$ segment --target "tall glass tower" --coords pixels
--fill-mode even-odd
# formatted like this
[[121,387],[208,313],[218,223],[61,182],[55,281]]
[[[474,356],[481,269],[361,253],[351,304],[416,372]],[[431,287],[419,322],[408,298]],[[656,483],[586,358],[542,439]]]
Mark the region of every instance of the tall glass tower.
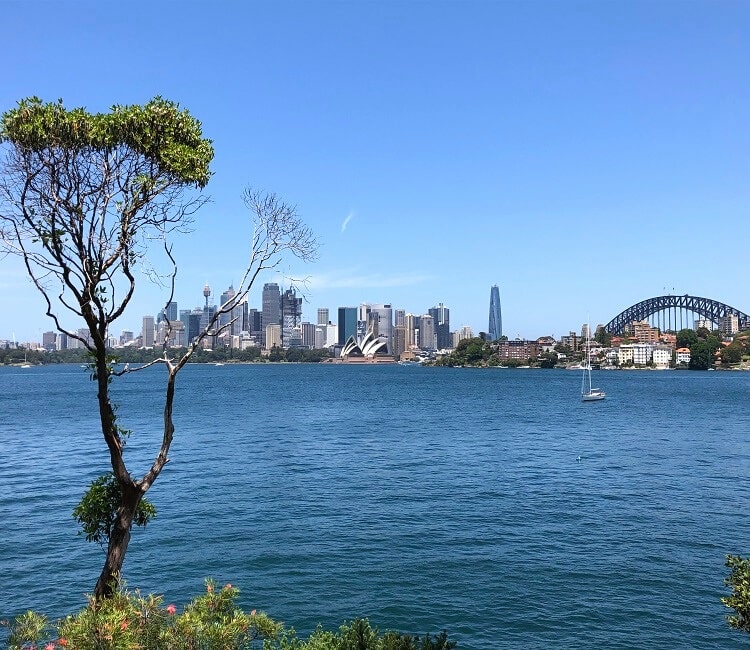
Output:
[[489,326],[488,333],[490,341],[499,340],[502,336],[502,326],[501,307],[498,285],[493,285],[491,288],[489,314]]
[[265,337],[266,327],[270,325],[281,325],[281,294],[280,289],[277,283],[265,283],[263,287],[262,296],[262,308],[261,337],[263,345],[265,345]]

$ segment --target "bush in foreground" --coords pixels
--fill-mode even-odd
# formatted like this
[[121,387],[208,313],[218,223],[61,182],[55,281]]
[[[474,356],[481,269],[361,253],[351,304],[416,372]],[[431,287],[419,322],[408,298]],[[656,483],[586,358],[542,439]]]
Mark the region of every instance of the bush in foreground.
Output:
[[235,650],[262,648],[266,650],[451,650],[457,643],[448,640],[445,631],[434,637],[429,634],[422,638],[389,631],[381,635],[366,619],[357,619],[341,626],[337,632],[326,631],[319,627],[305,640],[298,638],[295,632],[256,610],[246,613],[234,604],[240,590],[230,585],[218,589],[213,581],[207,579],[205,592],[191,601],[180,614],[173,604],[164,606],[162,596],[143,596],[120,588],[110,598],[90,600],[86,608],[51,625],[43,615],[28,612],[16,618],[10,626],[9,649],[14,650]]
[[750,633],[750,557],[746,558],[739,556],[727,555],[725,566],[730,569],[730,575],[725,580],[725,584],[732,588],[732,595],[721,598],[724,605],[735,610],[735,614],[727,617],[729,625],[734,628]]

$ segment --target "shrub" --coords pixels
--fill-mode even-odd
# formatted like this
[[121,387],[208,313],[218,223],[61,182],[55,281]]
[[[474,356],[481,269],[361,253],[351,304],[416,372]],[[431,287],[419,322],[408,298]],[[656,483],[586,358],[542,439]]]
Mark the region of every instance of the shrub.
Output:
[[732,594],[721,599],[724,605],[735,610],[736,615],[727,617],[730,626],[743,631],[750,633],[750,558],[743,558],[739,556],[727,555],[725,566],[730,569],[730,576],[724,580],[726,585],[732,587]]
[[179,614],[174,604],[164,606],[162,595],[142,597],[138,591],[130,592],[120,587],[110,597],[101,599],[90,598],[85,608],[51,626],[44,616],[31,612],[19,616],[11,626],[9,649],[14,650],[246,650],[261,647],[265,650],[451,650],[457,643],[448,640],[445,630],[433,638],[429,633],[424,638],[388,631],[381,635],[366,619],[359,618],[343,624],[337,632],[326,631],[319,627],[305,640],[298,638],[294,630],[286,628],[263,613],[253,610],[248,614],[235,605],[240,590],[228,584],[219,589],[213,580],[206,580],[204,593],[195,598]]

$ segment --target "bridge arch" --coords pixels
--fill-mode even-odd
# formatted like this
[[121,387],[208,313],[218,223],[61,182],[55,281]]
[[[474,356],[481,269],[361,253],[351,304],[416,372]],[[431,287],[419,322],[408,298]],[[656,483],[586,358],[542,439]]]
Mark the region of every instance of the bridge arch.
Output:
[[695,315],[707,320],[717,327],[720,319],[731,314],[737,314],[740,330],[750,329],[750,316],[736,308],[715,300],[686,294],[684,295],[667,295],[646,299],[626,309],[612,319],[605,327],[606,332],[615,335],[620,335],[624,333],[625,327],[634,321],[648,320],[663,331],[673,329],[692,328]]

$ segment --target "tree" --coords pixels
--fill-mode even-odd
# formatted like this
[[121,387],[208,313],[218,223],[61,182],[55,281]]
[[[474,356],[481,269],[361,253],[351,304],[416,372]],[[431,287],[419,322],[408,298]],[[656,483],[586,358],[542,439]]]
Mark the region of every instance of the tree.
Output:
[[738,343],[732,343],[732,344],[722,349],[721,354],[721,360],[723,364],[735,364],[741,362],[742,359],[743,349]]
[[[305,260],[313,258],[316,248],[314,237],[296,216],[296,210],[272,195],[246,189],[242,196],[254,223],[248,264],[234,298],[219,307],[210,323],[182,354],[168,348],[172,325],[167,321],[166,335],[145,367],[160,364],[166,369],[162,439],[150,468],[140,479],[132,476],[124,460],[124,447],[130,432],[121,427],[109,394],[112,381],[134,369],[117,370],[106,346],[108,330],[125,312],[135,293],[137,269],[148,261],[146,255],[157,241],[169,271],[161,277],[169,294],[164,307],[172,300],[177,272],[170,237],[184,228],[207,199],[199,192],[209,183],[213,146],[203,137],[200,122],[174,103],[158,97],[141,106],[114,106],[109,113],[93,114],[80,107],[67,111],[62,102],[44,103],[37,98],[25,99],[0,117],[0,141],[4,147],[0,167],[0,240],[3,251],[20,257],[31,280],[46,302],[46,312],[59,332],[79,341],[89,353],[92,380],[96,383],[100,426],[120,495],[114,520],[102,523],[107,540],[107,557],[93,593],[97,599],[111,595],[117,585],[139,505],[166,465],[174,435],[173,404],[176,377],[208,333],[218,333],[218,319],[242,301],[260,272],[279,263],[281,254],[287,251]],[[64,327],[62,313],[84,320],[87,337]]]
[[735,610],[736,615],[727,617],[730,626],[743,631],[750,633],[750,558],[743,558],[739,556],[727,555],[725,566],[730,569],[730,575],[725,580],[725,584],[733,589],[732,594],[721,599],[724,605]]
[[540,367],[543,368],[550,369],[555,367],[558,361],[558,357],[557,353],[553,352],[543,352],[539,357],[540,363]]
[[691,356],[688,368],[694,370],[706,370],[712,366],[713,359],[711,346],[704,341],[699,340],[690,347]]
[[454,356],[459,365],[475,365],[480,363],[484,360],[489,357],[489,347],[487,341],[479,337],[464,339],[459,342],[451,356]]
[[611,345],[612,335],[603,327],[597,327],[594,337],[594,340],[599,343],[603,346],[608,348],[612,346]]
[[679,331],[676,336],[676,343],[678,348],[689,348],[698,341],[698,336],[694,329],[686,328]]

